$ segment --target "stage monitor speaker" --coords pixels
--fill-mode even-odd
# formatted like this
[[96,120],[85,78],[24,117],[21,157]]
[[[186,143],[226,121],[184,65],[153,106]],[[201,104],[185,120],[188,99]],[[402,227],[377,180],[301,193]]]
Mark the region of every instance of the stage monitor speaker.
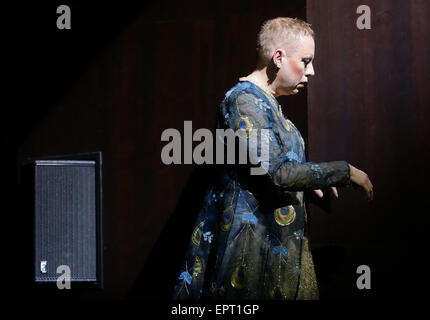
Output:
[[31,185],[33,218],[32,222],[34,230],[34,248],[33,252],[34,262],[34,279],[35,283],[48,282],[57,282],[61,274],[68,271],[70,283],[84,283],[89,286],[99,288],[103,287],[102,248],[102,195],[101,172],[102,158],[100,152],[92,153],[28,159],[25,171],[28,179],[32,180]]

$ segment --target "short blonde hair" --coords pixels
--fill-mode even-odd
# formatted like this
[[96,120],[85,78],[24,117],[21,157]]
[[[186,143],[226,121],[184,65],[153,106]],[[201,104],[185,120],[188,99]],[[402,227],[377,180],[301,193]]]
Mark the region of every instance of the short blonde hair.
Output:
[[[273,55],[274,50],[278,48],[283,48],[288,49],[285,51],[290,51],[295,40],[296,40],[301,36],[310,36],[314,39],[314,32],[308,23],[298,18],[278,17],[264,22],[258,34],[257,41],[257,50],[259,61],[259,63],[264,63],[265,65],[269,62]],[[289,55],[291,52],[287,52]]]

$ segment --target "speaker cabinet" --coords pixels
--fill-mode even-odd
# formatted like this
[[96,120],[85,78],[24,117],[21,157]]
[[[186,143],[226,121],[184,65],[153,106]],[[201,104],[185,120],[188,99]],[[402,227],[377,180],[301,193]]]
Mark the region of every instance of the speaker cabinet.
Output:
[[26,193],[32,205],[27,207],[31,210],[33,230],[33,247],[34,283],[57,282],[59,276],[67,272],[69,276],[70,283],[84,283],[91,287],[103,288],[102,255],[102,186],[101,182],[102,174],[102,157],[100,152],[93,153],[28,159],[25,165],[24,176],[27,186]]

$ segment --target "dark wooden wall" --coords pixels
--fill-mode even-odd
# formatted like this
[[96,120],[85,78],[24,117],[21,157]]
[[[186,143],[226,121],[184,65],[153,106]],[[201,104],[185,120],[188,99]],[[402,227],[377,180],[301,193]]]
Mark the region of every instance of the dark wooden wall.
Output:
[[[310,209],[312,238],[321,282],[321,294],[327,298],[409,297],[428,294],[428,264],[424,258],[428,241],[425,236],[428,224],[428,183],[430,176],[426,166],[429,160],[429,117],[430,93],[428,89],[430,65],[429,59],[430,53],[430,2],[418,0],[404,1],[399,0],[357,1],[331,0],[307,0],[307,18],[316,31],[316,54],[315,63],[316,75],[309,85],[308,106],[308,152],[311,161],[345,160],[368,173],[374,186],[375,196],[371,204],[363,200],[363,194],[350,188],[339,190],[340,199],[324,203],[325,209],[311,205]],[[369,265],[372,271],[372,289],[361,293],[355,288],[356,267],[363,264]],[[360,30],[356,27],[357,7],[364,4],[371,8],[371,30]]]

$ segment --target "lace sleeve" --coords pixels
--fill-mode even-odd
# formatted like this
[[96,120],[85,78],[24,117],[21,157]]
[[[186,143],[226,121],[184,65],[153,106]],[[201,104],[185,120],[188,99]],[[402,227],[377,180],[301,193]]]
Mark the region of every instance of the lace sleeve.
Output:
[[349,185],[350,175],[349,164],[345,161],[337,161],[317,163],[311,162],[298,162],[297,160],[284,156],[289,151],[282,148],[273,129],[274,122],[272,118],[271,108],[255,95],[248,92],[243,92],[232,98],[230,102],[224,110],[223,116],[226,126],[239,133],[239,150],[245,150],[249,157],[249,164],[254,163],[260,163],[259,171],[254,171],[254,175],[251,170],[249,175],[259,176],[260,181],[267,180],[274,187],[290,191],[300,191],[323,188],[333,186],[344,186]]

